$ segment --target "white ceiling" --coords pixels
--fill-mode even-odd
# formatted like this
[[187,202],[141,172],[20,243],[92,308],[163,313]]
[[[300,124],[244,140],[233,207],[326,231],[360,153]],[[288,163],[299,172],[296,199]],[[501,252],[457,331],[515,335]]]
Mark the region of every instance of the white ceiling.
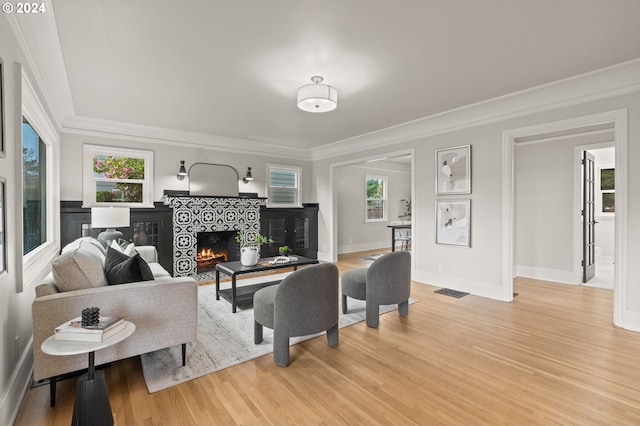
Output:
[[[636,0],[343,0],[316,1],[298,0],[134,0],[52,0],[75,116],[176,130],[224,136],[307,149],[358,136],[456,108],[616,64],[640,57],[640,1]],[[317,115],[298,110],[295,104],[297,87],[309,83],[312,75],[322,75],[326,83],[338,88],[339,106],[332,112]]]

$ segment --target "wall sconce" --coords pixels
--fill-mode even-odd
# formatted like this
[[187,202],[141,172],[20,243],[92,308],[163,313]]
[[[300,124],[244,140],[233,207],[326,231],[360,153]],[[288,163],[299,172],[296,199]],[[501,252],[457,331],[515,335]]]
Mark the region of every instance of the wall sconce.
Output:
[[243,183],[247,184],[248,182],[253,180],[252,174],[251,167],[248,167],[247,170],[245,177],[242,179]]
[[180,168],[178,173],[177,174],[177,179],[181,181],[185,179],[186,176],[187,178],[187,172],[185,166],[185,162],[186,161],[182,160],[180,162]]

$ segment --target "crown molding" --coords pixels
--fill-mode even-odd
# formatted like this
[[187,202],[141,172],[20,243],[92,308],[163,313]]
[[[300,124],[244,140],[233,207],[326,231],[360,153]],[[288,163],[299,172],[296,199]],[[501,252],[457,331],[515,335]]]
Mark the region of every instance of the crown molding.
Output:
[[384,129],[310,149],[304,149],[227,136],[176,130],[77,116],[63,120],[62,133],[77,134],[125,140],[208,149],[226,152],[245,153],[249,152],[268,157],[287,157],[300,160],[313,161],[342,156],[381,147],[390,146],[418,139],[541,112],[629,93],[640,91],[640,58],[631,61],[484,101],[440,113]]
[[[28,39],[21,23],[21,19],[33,19],[29,16],[15,13],[6,14],[9,25],[17,41],[19,47],[24,57],[26,68],[31,74],[43,100],[42,104],[47,106],[46,110],[53,118],[59,128],[64,118],[62,117],[75,113],[69,82],[67,76],[59,38],[52,0],[44,0],[46,13],[41,14],[42,24],[36,28],[41,40],[46,40],[49,44],[44,50],[46,58],[42,56],[42,51],[38,53],[38,46],[37,37]],[[51,67],[55,64],[60,65],[57,69],[64,78],[57,78],[56,83],[58,90],[53,92],[45,82],[43,75],[52,73],[51,69],[47,69],[44,74],[38,64],[40,63]],[[55,106],[63,106],[58,111]],[[36,45],[32,48],[30,41]],[[40,60],[35,59],[40,54]],[[60,102],[54,103],[56,99]]]
[[311,158],[315,161],[354,153],[369,149],[393,145],[418,139],[541,112],[634,92],[640,91],[640,58],[550,83],[472,104],[373,132],[339,141],[311,149]]
[[63,134],[74,134],[138,142],[169,145],[237,153],[249,153],[269,157],[281,158],[285,157],[300,160],[311,161],[310,150],[273,144],[246,139],[230,137],[220,135],[185,131],[139,125],[115,121],[105,120],[79,116],[64,119],[62,130]]

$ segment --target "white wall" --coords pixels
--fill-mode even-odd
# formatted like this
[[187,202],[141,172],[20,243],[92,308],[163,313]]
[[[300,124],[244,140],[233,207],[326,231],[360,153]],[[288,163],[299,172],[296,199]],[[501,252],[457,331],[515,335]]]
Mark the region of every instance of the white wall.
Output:
[[573,248],[574,214],[574,146],[580,145],[580,138],[568,138],[548,142],[519,144],[514,148],[515,192],[514,226],[515,232],[515,244],[514,259],[516,275],[559,282],[576,283],[573,264],[574,260]]
[[[21,241],[21,226],[22,204],[20,200],[21,188],[19,183],[21,171],[22,153],[20,136],[22,108],[21,103],[20,63],[29,80],[34,86],[35,95],[47,111],[42,111],[49,121],[54,121],[40,89],[36,84],[38,80],[30,68],[8,23],[6,14],[1,14],[0,19],[0,56],[3,60],[4,80],[5,156],[0,158],[0,176],[6,179],[6,202],[5,207],[6,218],[7,270],[0,273],[0,390],[0,425],[12,424],[29,383],[33,366],[31,305],[35,296],[35,286],[42,275],[46,273],[53,256],[52,252],[57,250],[56,241],[51,242],[49,252],[38,259],[39,263],[27,276],[29,280],[25,281],[22,274],[23,264]],[[56,140],[52,145],[48,164],[54,167],[54,176],[48,188],[56,203],[58,192],[57,184],[58,148]],[[53,235],[58,232],[58,228],[55,224],[51,230]]]
[[82,200],[82,162],[83,144],[89,144],[150,150],[154,152],[154,201],[161,201],[164,189],[177,190],[188,190],[188,180],[179,181],[176,177],[180,164],[180,160],[185,160],[187,170],[194,162],[205,162],[231,165],[237,169],[242,178],[248,167],[252,167],[252,173],[254,180],[246,184],[239,182],[239,192],[257,192],[260,197],[266,197],[266,163],[298,166],[302,166],[302,202],[317,202],[311,196],[311,163],[306,161],[254,155],[249,153],[243,154],[228,152],[217,151],[205,148],[176,143],[172,144],[153,140],[146,141],[132,140],[126,137],[103,137],[91,135],[63,133],[62,137],[61,162],[61,200]]
[[[612,141],[610,134],[602,135],[580,135],[560,138],[550,141],[517,144],[514,151],[515,189],[515,249],[514,253],[515,275],[544,280],[574,284],[579,284],[579,265],[574,264],[576,257],[572,249],[575,240],[578,236],[574,235],[577,206],[574,205],[574,175],[581,170],[575,154],[575,148]],[[603,220],[602,215],[595,217],[600,223],[596,227],[596,242],[599,247],[606,249],[608,256],[613,256],[614,242],[614,223],[611,216]],[[588,150],[596,156],[596,167],[604,161],[613,161],[613,147],[606,153],[601,150]]]
[[[628,160],[631,165],[640,160],[640,92],[602,99],[501,121],[415,139],[393,145],[393,149],[415,149],[415,179],[413,248],[415,267],[413,276],[417,281],[454,288],[489,297],[500,298],[502,287],[502,248],[501,244],[502,228],[502,131],[624,108],[628,109],[629,136]],[[465,144],[472,144],[472,193],[467,197],[472,200],[471,249],[435,245],[434,224],[434,200],[445,198],[434,196],[434,150]],[[333,199],[327,194],[326,182],[331,182],[332,165],[367,156],[384,155],[390,148],[377,147],[346,155],[318,160],[314,165],[314,175],[320,189],[316,191],[322,215],[330,218]],[[640,287],[632,284],[640,280],[640,262],[634,262],[631,257],[627,269],[628,280],[625,284],[628,309],[640,313]],[[628,179],[628,218],[640,215],[640,168],[630,167]],[[320,229],[320,255],[331,260],[332,231],[335,224],[327,220],[327,226]],[[627,253],[640,253],[640,224],[629,220]],[[568,256],[549,259],[554,268],[567,268]],[[573,190],[569,182],[568,187],[559,187],[557,192],[571,201]],[[569,241],[566,246],[556,248],[571,252],[573,245]],[[570,183],[573,171],[568,167],[567,175]],[[570,152],[570,147],[563,150]],[[335,190],[335,175],[333,185]]]
[[[399,220],[398,216],[403,213],[403,206],[400,200],[411,198],[411,173],[410,166],[385,162],[375,162],[337,167],[334,174],[338,214],[338,253],[346,253],[358,251],[390,248],[391,232],[387,226],[392,220]],[[366,175],[386,176],[388,187],[387,195],[388,199],[387,222],[365,222],[365,200],[364,183]]]

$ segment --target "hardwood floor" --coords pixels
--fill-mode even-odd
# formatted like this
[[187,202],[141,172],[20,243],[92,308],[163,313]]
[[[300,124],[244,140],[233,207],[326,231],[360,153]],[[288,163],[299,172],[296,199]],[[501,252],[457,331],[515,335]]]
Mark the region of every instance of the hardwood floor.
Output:
[[[138,357],[114,363],[105,370],[114,418],[118,425],[267,424],[363,424],[546,425],[550,424],[601,425],[640,424],[640,335],[612,326],[612,290],[574,286],[523,279],[517,279],[514,290],[519,293],[513,303],[499,302],[471,295],[458,299],[433,293],[436,287],[413,283],[412,296],[419,301],[411,305],[409,316],[404,318],[393,312],[382,315],[379,329],[368,328],[364,322],[340,330],[339,348],[328,347],[324,336],[291,347],[292,364],[287,368],[278,367],[268,355],[153,394],[147,392]],[[49,408],[48,386],[30,389],[27,393],[15,425],[69,425],[72,415],[76,379],[69,379],[58,384],[58,401],[55,408]],[[358,253],[341,256],[338,265],[341,271],[367,264]]]

